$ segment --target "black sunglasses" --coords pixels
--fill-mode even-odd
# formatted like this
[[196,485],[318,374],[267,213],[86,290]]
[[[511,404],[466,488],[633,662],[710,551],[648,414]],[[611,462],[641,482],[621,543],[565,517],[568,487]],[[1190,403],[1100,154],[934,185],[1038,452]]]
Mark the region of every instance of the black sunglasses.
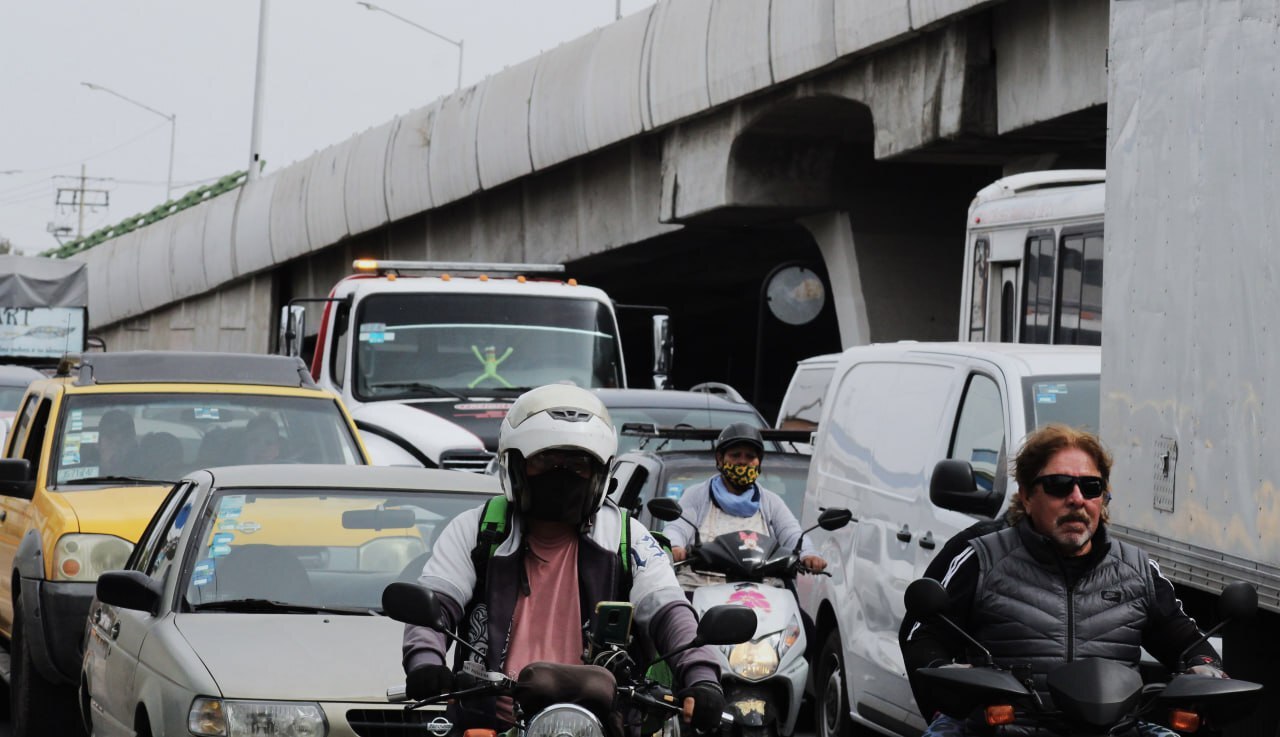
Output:
[[1032,483],[1033,487],[1039,485],[1047,493],[1056,498],[1062,499],[1070,496],[1076,486],[1079,486],[1082,496],[1086,499],[1095,499],[1101,497],[1106,491],[1106,481],[1100,477],[1094,476],[1075,476],[1064,474],[1051,474],[1038,477]]

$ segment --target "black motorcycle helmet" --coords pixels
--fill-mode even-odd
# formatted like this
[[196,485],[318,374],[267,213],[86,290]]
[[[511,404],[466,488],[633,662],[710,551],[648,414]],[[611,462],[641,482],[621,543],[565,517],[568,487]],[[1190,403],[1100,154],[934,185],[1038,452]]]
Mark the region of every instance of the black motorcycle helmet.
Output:
[[715,442],[714,448],[716,455],[720,455],[733,445],[747,444],[753,447],[763,460],[764,454],[764,445],[759,429],[753,425],[743,422],[736,422],[728,425],[720,433]]

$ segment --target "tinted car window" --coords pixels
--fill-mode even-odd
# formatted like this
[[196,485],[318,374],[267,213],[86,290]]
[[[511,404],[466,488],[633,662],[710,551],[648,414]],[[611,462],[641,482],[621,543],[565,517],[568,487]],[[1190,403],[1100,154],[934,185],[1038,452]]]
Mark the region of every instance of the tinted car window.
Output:
[[1098,430],[1100,406],[1100,381],[1098,376],[1038,376],[1023,379],[1024,403],[1027,408],[1028,428],[1034,428],[1049,423],[1060,423],[1094,432]]

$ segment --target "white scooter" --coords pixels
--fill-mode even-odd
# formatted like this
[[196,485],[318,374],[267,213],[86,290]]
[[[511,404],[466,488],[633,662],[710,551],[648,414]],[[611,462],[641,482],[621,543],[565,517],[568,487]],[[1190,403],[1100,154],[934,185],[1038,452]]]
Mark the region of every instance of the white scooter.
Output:
[[[725,692],[728,712],[734,716],[733,736],[786,737],[794,733],[810,665],[805,657],[806,637],[798,604],[793,591],[763,583],[766,578],[792,580],[800,572],[810,572],[800,564],[799,543],[793,551],[780,549],[779,542],[766,535],[750,531],[729,532],[705,544],[698,540],[695,524],[695,540],[685,560],[676,565],[688,565],[695,571],[725,574],[725,583],[702,586],[693,591],[693,607],[700,617],[715,605],[740,605],[755,610],[758,625],[752,640],[716,648],[721,656],[721,682]],[[681,518],[682,508],[673,498],[652,499],[647,506],[655,518],[670,522]],[[848,509],[823,510],[816,526],[828,530],[839,530],[853,519]]]

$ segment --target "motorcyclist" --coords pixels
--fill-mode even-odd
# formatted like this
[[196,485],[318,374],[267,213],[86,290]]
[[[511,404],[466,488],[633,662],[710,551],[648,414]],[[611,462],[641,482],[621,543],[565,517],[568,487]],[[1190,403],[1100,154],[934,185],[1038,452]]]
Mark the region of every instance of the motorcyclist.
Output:
[[[759,429],[747,423],[732,423],[724,428],[716,439],[714,447],[718,475],[686,489],[679,499],[685,518],[667,524],[663,530],[672,546],[672,556],[677,562],[686,559],[697,526],[699,540],[709,541],[725,533],[746,530],[768,535],[778,541],[783,549],[791,551],[801,539],[802,527],[780,496],[757,483],[764,454],[764,445]],[[713,576],[695,573],[686,566],[679,573],[680,583],[688,589],[724,580]],[[801,546],[801,563],[809,570],[820,573],[828,563],[813,551],[806,539]]]
[[[515,400],[501,426],[498,451],[501,483],[511,514],[508,535],[487,560],[484,587],[477,587],[476,544],[482,506],[458,515],[440,535],[418,581],[435,592],[442,605],[446,625],[485,654],[483,667],[515,677],[526,664],[538,661],[581,663],[585,640],[597,602],[628,600],[634,605],[636,630],[659,652],[669,652],[695,638],[697,619],[677,582],[669,559],[644,526],[629,517],[629,565],[624,575],[620,558],[622,512],[606,498],[609,467],[618,445],[607,409],[595,394],[575,386],[556,384],[530,390]],[[478,659],[460,646],[454,669],[444,665],[448,644],[439,630],[406,625],[403,648],[407,696],[418,700],[453,690],[455,669],[467,658]],[[678,691],[688,721],[700,731],[717,727],[724,704],[714,652],[703,646],[671,658]],[[503,699],[493,704],[458,704],[454,719],[464,727],[505,728],[510,721],[510,701]]]
[[[1048,425],[1030,434],[1012,465],[1019,489],[1011,502],[1011,526],[975,538],[951,562],[941,581],[951,597],[946,615],[990,650],[997,665],[1029,675],[1046,704],[1053,703],[1044,685],[1049,671],[1069,658],[1106,658],[1136,667],[1143,647],[1171,670],[1188,667],[1180,658],[1189,647],[1190,672],[1225,678],[1218,655],[1201,637],[1197,624],[1184,612],[1171,583],[1140,548],[1108,537],[1111,457],[1094,435],[1061,425]],[[948,626],[933,622],[916,624],[901,645],[907,670],[965,663],[966,645]],[[983,734],[989,728],[937,713],[925,736]],[[1138,727],[1144,736],[1175,735],[1162,727],[1144,722]],[[1031,726],[1017,724],[1001,727],[999,734],[1028,734]]]

